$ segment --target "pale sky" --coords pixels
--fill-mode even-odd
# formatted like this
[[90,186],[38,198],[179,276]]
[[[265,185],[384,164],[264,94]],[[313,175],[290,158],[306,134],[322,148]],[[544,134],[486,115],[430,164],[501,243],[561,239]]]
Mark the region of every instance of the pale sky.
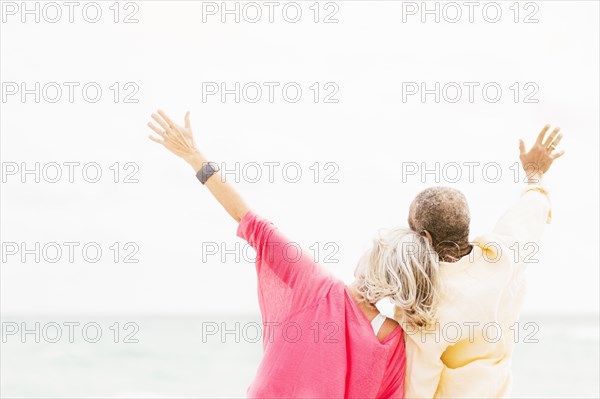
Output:
[[[4,314],[35,313],[258,313],[253,263],[213,254],[202,261],[211,243],[231,249],[244,242],[235,236],[237,226],[195,178],[191,167],[147,139],[149,115],[160,106],[180,122],[189,109],[198,145],[209,158],[232,169],[255,162],[262,166],[263,176],[257,183],[242,181],[236,185],[252,207],[275,222],[290,237],[307,248],[318,248],[321,259],[327,255],[339,262],[323,264],[349,283],[356,261],[378,228],[406,224],[408,204],[420,190],[439,183],[462,189],[471,204],[472,237],[490,231],[498,217],[517,199],[524,185],[513,181],[520,137],[530,146],[545,122],[560,126],[565,135],[561,145],[568,153],[551,168],[546,179],[551,194],[553,217],[528,272],[529,291],[523,312],[583,313],[599,311],[598,204],[599,61],[598,2],[535,1],[538,9],[522,9],[516,24],[508,3],[503,3],[500,22],[488,23],[476,11],[474,23],[420,22],[419,16],[402,21],[402,2],[344,1],[320,10],[319,21],[331,13],[339,23],[314,23],[311,3],[300,2],[303,14],[299,23],[288,23],[275,11],[274,22],[220,21],[218,14],[202,22],[202,3],[145,1],[118,14],[120,19],[133,12],[139,23],[114,23],[109,4],[102,2],[103,17],[97,24],[87,23],[76,10],[74,22],[20,22],[20,16],[6,15],[0,31],[2,93],[0,154],[2,163],[1,230],[4,257],[1,272],[0,311]],[[466,162],[479,162],[471,182],[466,174],[455,183],[435,181],[433,174],[402,176],[412,166],[433,169],[437,161],[446,175],[455,172],[442,166],[454,162],[468,173]],[[238,104],[230,94],[223,103],[217,94],[203,102],[203,89],[212,83],[248,88]],[[437,82],[449,90],[438,104],[430,94],[423,103],[418,94],[403,101],[403,87],[419,87],[422,81],[432,90]],[[31,248],[38,242],[47,248],[45,261],[6,254],[11,242]],[[84,261],[81,246],[97,242],[103,254],[96,264]],[[80,88],[91,82],[103,89],[97,103],[86,102]],[[24,82],[30,90],[40,81],[41,102],[36,103],[33,95],[8,94]],[[287,182],[282,176],[282,165],[299,166],[303,174],[297,183]],[[23,166],[32,170],[38,161],[47,174],[38,184],[32,175],[20,176]],[[302,88],[302,97],[295,103],[284,100],[284,85]],[[482,86],[501,87],[502,96],[495,104],[485,99]],[[81,176],[82,167],[93,177],[96,163],[103,173],[98,183],[88,183]],[[503,174],[495,184],[493,169],[483,175],[483,165],[496,162]],[[64,255],[55,264],[47,261],[53,254],[52,242],[60,243]],[[462,99],[455,103],[446,101],[456,86],[464,88]],[[78,242],[74,263],[69,263],[66,242]],[[78,162],[73,183],[68,182],[66,162]],[[278,162],[273,183],[266,177],[268,162]],[[63,97],[55,103],[47,101],[55,96],[53,81],[63,88]],[[477,82],[473,103],[469,102],[466,82]],[[57,183],[48,182],[55,175],[54,161],[64,175]],[[521,20],[534,11],[539,23],[524,24]],[[77,82],[71,104],[65,82]],[[276,82],[273,102],[268,102],[268,82]],[[256,86],[263,88],[263,98],[252,104]],[[137,247],[136,264],[122,262]],[[255,172],[249,165],[243,172],[252,179]],[[116,241],[120,249],[118,263],[114,258]],[[326,104],[327,94],[339,102]],[[139,101],[124,104],[125,96]],[[138,183],[124,183],[128,176]],[[119,102],[113,101],[118,86]],[[313,101],[318,86],[319,102]]]

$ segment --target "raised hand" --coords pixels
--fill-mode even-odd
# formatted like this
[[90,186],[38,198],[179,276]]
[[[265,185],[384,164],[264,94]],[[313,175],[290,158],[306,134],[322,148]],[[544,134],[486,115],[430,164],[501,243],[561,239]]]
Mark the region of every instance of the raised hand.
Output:
[[554,161],[565,153],[564,150],[556,152],[556,148],[563,136],[559,127],[555,128],[546,139],[546,134],[551,127],[548,123],[539,134],[536,141],[530,150],[526,152],[524,140],[520,139],[519,142],[520,158],[523,168],[527,174],[528,178],[535,178],[536,175],[540,176],[547,172]]
[[158,127],[151,122],[147,125],[162,138],[160,139],[151,135],[147,136],[153,141],[162,145],[174,154],[180,157],[189,163],[196,155],[198,151],[193,135],[190,120],[190,111],[187,112],[184,119],[185,126],[181,126],[175,123],[168,117],[164,111],[158,109],[157,114],[152,114],[152,118],[156,121],[161,128]]

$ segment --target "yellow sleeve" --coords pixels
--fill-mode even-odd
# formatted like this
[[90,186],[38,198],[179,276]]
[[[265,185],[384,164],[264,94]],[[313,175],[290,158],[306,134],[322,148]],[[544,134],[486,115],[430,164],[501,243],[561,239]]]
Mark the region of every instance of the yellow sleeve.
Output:
[[[528,185],[523,191],[519,200],[514,206],[504,213],[496,224],[493,230],[493,235],[508,247],[512,247],[517,244],[519,248],[527,248],[528,245],[537,245],[541,238],[546,224],[551,223],[551,206],[548,191],[541,182]],[[518,254],[525,254],[527,251],[519,251]]]

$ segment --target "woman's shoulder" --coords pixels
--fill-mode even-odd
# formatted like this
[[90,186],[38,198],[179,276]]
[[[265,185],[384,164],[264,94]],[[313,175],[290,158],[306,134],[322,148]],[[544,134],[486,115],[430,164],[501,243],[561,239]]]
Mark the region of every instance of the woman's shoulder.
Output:
[[400,324],[393,319],[386,316],[386,319],[382,325],[377,336],[378,340],[383,343],[392,339],[396,337],[402,338],[402,334],[400,334],[402,331]]

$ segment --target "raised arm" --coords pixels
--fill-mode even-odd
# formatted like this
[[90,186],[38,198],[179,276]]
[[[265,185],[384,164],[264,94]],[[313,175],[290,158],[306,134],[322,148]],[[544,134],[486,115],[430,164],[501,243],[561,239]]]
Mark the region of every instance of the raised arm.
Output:
[[504,213],[495,226],[493,233],[498,236],[510,246],[516,243],[521,247],[539,241],[545,224],[550,222],[550,205],[548,193],[543,184],[543,177],[555,160],[563,155],[564,151],[556,152],[556,148],[563,136],[559,128],[556,128],[546,137],[551,125],[546,125],[539,134],[536,141],[530,150],[526,151],[524,142],[520,139],[520,158],[523,168],[526,173],[526,180],[527,184],[517,204]]
[[[164,112],[158,109],[157,114],[152,114],[152,117],[160,127],[158,127],[151,122],[147,124],[160,138],[150,135],[149,138],[153,141],[162,145],[167,149],[184,160],[197,172],[201,169],[204,164],[208,163],[208,159],[198,149],[193,136],[190,120],[190,115],[189,110],[185,116],[185,124],[183,127],[175,123]],[[221,178],[220,172],[217,172],[206,181],[205,185],[211,193],[234,219],[239,222],[250,209],[236,190],[228,183]]]

